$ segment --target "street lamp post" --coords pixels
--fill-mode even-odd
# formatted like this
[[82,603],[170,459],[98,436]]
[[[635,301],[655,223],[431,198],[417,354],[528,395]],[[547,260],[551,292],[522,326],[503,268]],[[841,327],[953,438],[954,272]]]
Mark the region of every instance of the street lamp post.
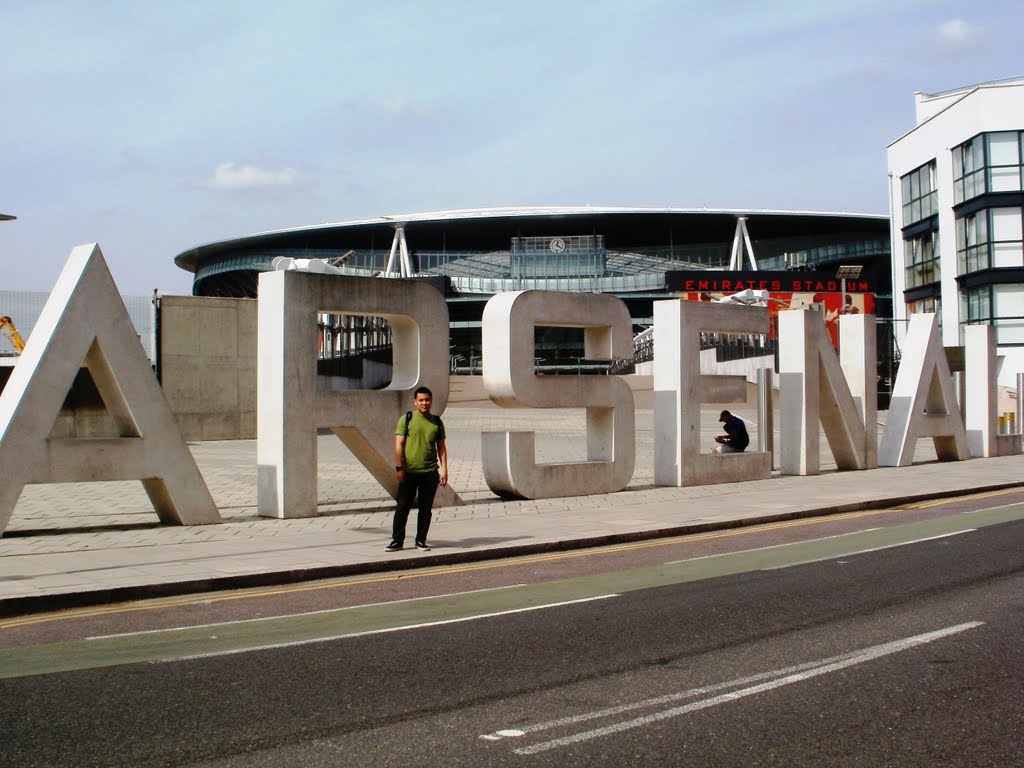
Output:
[[862,265],[843,265],[838,268],[836,276],[841,282],[841,298],[840,315],[846,311],[846,283],[847,279],[855,279],[859,277],[863,268]]

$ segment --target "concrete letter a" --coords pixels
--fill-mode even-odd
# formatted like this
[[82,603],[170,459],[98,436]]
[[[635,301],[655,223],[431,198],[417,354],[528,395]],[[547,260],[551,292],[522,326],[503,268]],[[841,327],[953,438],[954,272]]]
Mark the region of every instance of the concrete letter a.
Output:
[[[42,483],[141,480],[162,523],[183,524],[218,523],[221,519],[206,485],[184,441],[147,360],[99,247],[94,244],[73,249],[0,399],[0,533],[6,527],[24,485]],[[48,437],[78,370],[84,364],[88,369],[122,437],[107,439],[55,439]]]
[[943,461],[964,460],[970,458],[967,434],[955,396],[951,375],[939,334],[937,317],[934,313],[911,315],[900,366],[894,386],[886,425],[879,450],[879,466],[907,466],[911,464],[918,439],[931,437],[938,458]]

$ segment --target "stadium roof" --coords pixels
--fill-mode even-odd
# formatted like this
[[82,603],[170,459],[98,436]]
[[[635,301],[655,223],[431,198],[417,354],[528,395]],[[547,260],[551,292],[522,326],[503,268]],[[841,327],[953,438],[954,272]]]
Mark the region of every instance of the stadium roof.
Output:
[[[444,238],[445,247],[452,250],[462,247],[458,240],[478,240],[487,236],[507,238],[510,230],[522,235],[571,233],[552,228],[552,224],[586,233],[600,220],[602,235],[636,238],[666,219],[686,226],[686,242],[718,242],[732,238],[737,217],[747,217],[755,228],[751,236],[782,236],[798,232],[833,231],[847,224],[858,229],[867,224],[887,228],[888,215],[841,212],[690,208],[641,208],[586,206],[539,206],[460,209],[392,215],[341,222],[331,222],[263,232],[197,246],[176,256],[175,263],[184,270],[195,272],[202,260],[240,249],[301,241],[312,247],[326,247],[341,236],[353,236],[358,232],[387,232],[398,224],[417,225],[409,237]],[[389,235],[385,240],[373,240],[375,247],[388,249],[392,240]]]

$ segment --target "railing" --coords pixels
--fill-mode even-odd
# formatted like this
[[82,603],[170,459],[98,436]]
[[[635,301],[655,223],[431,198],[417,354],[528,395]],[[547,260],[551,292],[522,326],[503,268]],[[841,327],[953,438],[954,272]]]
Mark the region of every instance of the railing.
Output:
[[[777,342],[755,334],[726,334],[702,332],[700,336],[700,349],[715,349],[717,362],[722,362],[770,355],[775,356],[777,352]],[[654,329],[652,325],[635,335],[633,341],[633,357],[628,360],[615,361],[609,368],[609,373],[618,375],[632,372],[637,364],[653,361],[654,357]]]
[[620,292],[664,289],[664,274],[641,274],[635,275],[600,277],[500,278],[451,277],[452,287],[462,293],[471,293],[492,294],[501,292],[533,289],[540,290],[588,291],[607,292]]

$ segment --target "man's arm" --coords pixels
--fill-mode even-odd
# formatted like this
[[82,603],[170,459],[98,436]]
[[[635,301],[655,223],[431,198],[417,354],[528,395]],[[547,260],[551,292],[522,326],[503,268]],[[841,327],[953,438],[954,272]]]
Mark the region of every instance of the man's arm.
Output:
[[396,434],[394,446],[394,464],[396,468],[396,473],[400,482],[404,475],[404,452],[406,437],[403,435]]
[[439,440],[437,444],[437,449],[439,469],[439,484],[442,486],[446,485],[448,480],[448,468],[446,444],[445,440]]

